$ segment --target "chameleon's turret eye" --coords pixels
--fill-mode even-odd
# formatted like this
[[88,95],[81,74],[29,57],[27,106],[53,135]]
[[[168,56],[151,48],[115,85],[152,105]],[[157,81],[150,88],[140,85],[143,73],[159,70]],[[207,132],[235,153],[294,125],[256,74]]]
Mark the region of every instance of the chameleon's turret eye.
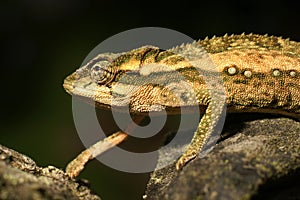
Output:
[[103,85],[107,84],[113,80],[115,73],[113,69],[114,68],[109,65],[112,64],[108,61],[106,60],[102,60],[96,63],[91,67],[91,71],[90,75],[91,79],[97,83],[97,84],[101,84]]

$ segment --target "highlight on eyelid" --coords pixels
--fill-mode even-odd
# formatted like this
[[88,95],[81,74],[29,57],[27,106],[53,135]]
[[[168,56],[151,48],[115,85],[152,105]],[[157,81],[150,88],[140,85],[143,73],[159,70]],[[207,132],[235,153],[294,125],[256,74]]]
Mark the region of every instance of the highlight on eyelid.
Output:
[[102,60],[96,63],[91,67],[91,71],[90,76],[92,80],[99,84],[104,84],[109,82],[113,79],[114,75],[115,74],[113,68],[109,65],[112,64],[108,61],[106,60]]

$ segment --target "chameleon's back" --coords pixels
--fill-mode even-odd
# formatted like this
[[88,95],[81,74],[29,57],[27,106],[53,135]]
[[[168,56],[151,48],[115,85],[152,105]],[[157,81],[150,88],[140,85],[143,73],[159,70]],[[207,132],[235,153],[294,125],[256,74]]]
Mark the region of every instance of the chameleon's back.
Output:
[[227,106],[235,111],[268,112],[285,114],[296,117],[300,115],[300,44],[296,42],[283,39],[278,37],[254,35],[242,35],[226,36],[218,38],[204,40],[199,42],[210,54],[210,56],[221,72],[226,89],[227,94]]
[[[146,46],[120,54],[101,54],[82,67],[66,79],[64,86],[69,93],[89,98],[95,101],[100,107],[109,108],[113,105],[118,106],[130,105],[130,112],[138,112],[159,111],[163,109],[185,106],[207,105],[210,100],[205,82],[201,74],[188,62],[182,56],[176,55],[172,49],[166,51],[150,46]],[[277,37],[256,35],[252,34],[248,35],[228,35],[197,41],[206,50],[219,71],[224,84],[229,111],[236,112],[266,112],[286,114],[297,117],[300,113],[300,47],[299,43]],[[196,94],[196,99],[186,89],[185,83],[189,84]]]

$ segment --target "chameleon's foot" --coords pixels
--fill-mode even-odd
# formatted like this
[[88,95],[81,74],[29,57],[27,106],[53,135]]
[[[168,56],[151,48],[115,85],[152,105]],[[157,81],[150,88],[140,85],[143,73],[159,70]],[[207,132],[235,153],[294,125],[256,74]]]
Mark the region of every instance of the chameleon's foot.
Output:
[[80,172],[84,169],[84,165],[92,158],[92,155],[90,151],[89,150],[85,150],[75,159],[68,164],[66,168],[66,172],[67,174],[70,178],[74,178],[78,176]]
[[180,170],[181,169],[189,162],[196,157],[196,154],[191,154],[189,155],[183,154],[178,160],[176,164],[176,170]]

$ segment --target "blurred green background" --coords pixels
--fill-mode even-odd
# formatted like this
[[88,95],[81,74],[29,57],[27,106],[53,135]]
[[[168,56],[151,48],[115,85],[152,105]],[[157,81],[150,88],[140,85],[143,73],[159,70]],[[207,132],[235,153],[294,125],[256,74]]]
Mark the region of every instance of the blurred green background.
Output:
[[[262,1],[205,1],[193,2],[189,1],[171,2],[162,1],[158,2],[146,1],[140,2],[81,0],[0,0],[1,38],[1,118],[0,143],[32,157],[41,166],[53,165],[63,169],[68,162],[84,148],[76,132],[72,118],[71,97],[65,93],[62,87],[63,79],[80,65],[88,53],[98,44],[107,38],[122,31],[138,27],[151,26],[170,28],[181,32],[195,39],[209,36],[235,33],[250,32],[288,37],[294,40],[300,41],[300,8],[297,1],[286,0]],[[105,200],[124,199],[141,199],[149,174],[134,174],[119,172],[102,165],[97,161],[92,161],[79,177],[89,180],[93,189]]]

